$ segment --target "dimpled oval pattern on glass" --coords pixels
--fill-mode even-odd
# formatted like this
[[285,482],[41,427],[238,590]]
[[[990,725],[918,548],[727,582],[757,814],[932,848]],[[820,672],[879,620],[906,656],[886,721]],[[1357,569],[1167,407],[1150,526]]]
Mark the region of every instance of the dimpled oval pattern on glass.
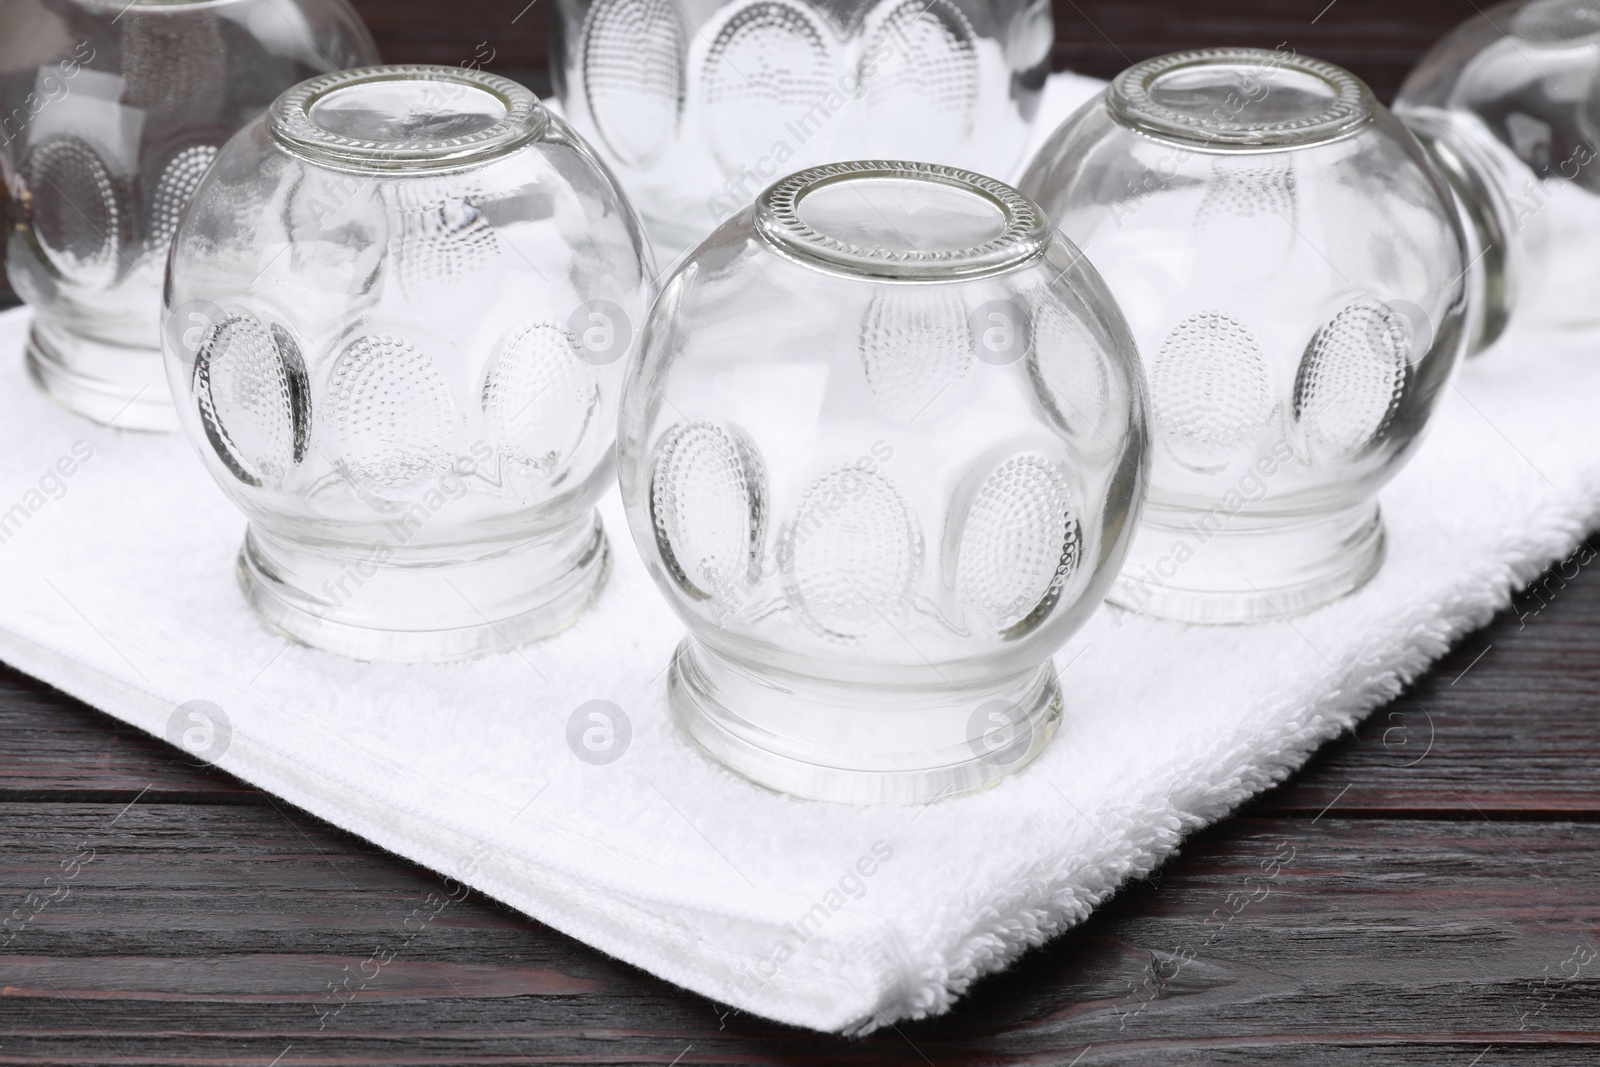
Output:
[[1380,438],[1397,413],[1406,391],[1412,332],[1411,322],[1381,302],[1363,299],[1348,306],[1314,335],[1295,377],[1294,416],[1312,448],[1336,454],[1356,454]]
[[889,138],[915,115],[916,132],[935,138],[921,145],[925,152],[930,146],[941,149],[968,136],[977,117],[980,73],[973,30],[967,18],[948,0],[894,0],[868,42],[867,55],[881,54],[885,47],[892,49],[895,76],[875,76],[866,80],[869,109]]
[[1600,34],[1600,3],[1595,0],[1537,0],[1516,12],[1510,22],[1510,31],[1513,36],[1535,44],[1563,44]]
[[563,460],[575,451],[593,418],[600,397],[596,371],[577,357],[563,329],[546,322],[521,329],[504,347],[489,374],[484,388],[483,406],[504,455],[529,470],[547,476],[559,470]]
[[948,290],[925,290],[913,287],[886,287],[873,298],[862,325],[860,348],[862,366],[873,395],[885,414],[907,423],[915,419],[963,379],[973,364],[973,341],[962,299]]
[[1072,502],[1068,479],[1059,465],[1035,454],[1012,457],[991,474],[975,496],[962,531],[957,570],[957,589],[969,626],[1009,637],[1026,633],[1046,617],[1080,564],[1081,530]]
[[1219,222],[1234,219],[1252,219],[1263,216],[1280,216],[1292,220],[1296,209],[1296,176],[1287,160],[1272,165],[1252,167],[1217,166],[1214,171],[1217,180],[1208,187],[1198,214],[1200,223]]
[[125,21],[120,43],[124,55],[122,104],[155,113],[216,112],[227,97],[227,47],[218,20],[179,16],[173,17],[132,17]]
[[738,589],[755,575],[765,535],[765,493],[759,462],[752,447],[723,428],[707,421],[678,426],[664,437],[655,460],[650,485],[650,512],[657,545],[673,581],[693,598],[733,604]]
[[208,332],[196,357],[195,374],[201,416],[207,438],[230,471],[246,485],[280,488],[290,470],[305,458],[310,423],[309,392],[301,350],[280,326],[269,329],[255,316],[235,312]]
[[645,167],[654,162],[675,136],[682,117],[685,95],[684,50],[682,17],[671,0],[602,0],[591,12],[584,32],[584,86],[597,127],[607,146],[626,164]]
[[50,264],[68,281],[87,286],[111,285],[119,271],[119,253],[125,238],[125,217],[116,181],[106,163],[91,144],[74,136],[60,136],[44,141],[29,151],[22,166],[22,176],[29,193],[32,228]]
[[174,155],[162,169],[149,205],[149,233],[147,256],[164,270],[166,257],[184,211],[218,152],[215,145],[203,144],[186,147]]
[[841,466],[825,473],[811,484],[786,529],[780,555],[789,601],[809,626],[828,638],[848,641],[866,637],[890,625],[909,608],[913,586],[922,565],[923,543],[917,521],[900,492],[882,474],[868,474],[852,466]]
[[706,131],[718,162],[730,172],[752,164],[772,149],[775,135],[773,115],[802,115],[828,92],[837,77],[836,61],[829,43],[831,35],[808,9],[775,0],[760,0],[738,10],[723,26],[711,44],[701,77]]
[[1271,422],[1275,407],[1266,362],[1258,343],[1248,330],[1234,318],[1218,311],[1193,315],[1169,333],[1158,354],[1151,383],[1152,401],[1158,430],[1175,455],[1186,464],[1204,467],[1231,449],[1252,439]]
[[408,293],[425,294],[439,285],[460,284],[499,261],[500,243],[495,231],[472,200],[445,181],[423,180],[400,185],[395,198],[399,222],[395,238],[394,258],[401,283]]
[[449,473],[460,420],[449,390],[430,357],[408,341],[385,333],[358,338],[342,352],[331,374],[331,399],[344,465],[358,485],[377,492],[405,489],[427,476]]

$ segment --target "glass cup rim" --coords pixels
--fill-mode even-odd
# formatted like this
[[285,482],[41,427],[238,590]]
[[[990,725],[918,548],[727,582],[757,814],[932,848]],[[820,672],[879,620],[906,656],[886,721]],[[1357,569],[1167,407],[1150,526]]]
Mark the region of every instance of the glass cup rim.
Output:
[[[1303,147],[1343,139],[1365,128],[1375,117],[1378,104],[1370,89],[1359,78],[1335,64],[1301,55],[1253,48],[1215,48],[1176,52],[1146,60],[1125,69],[1106,89],[1108,110],[1120,124],[1157,139],[1215,151],[1242,151]],[[1271,122],[1239,122],[1205,118],[1160,104],[1151,97],[1151,89],[1159,78],[1181,70],[1250,64],[1264,71],[1288,70],[1320,80],[1333,91],[1333,99],[1319,112],[1308,117]]]
[[[1050,243],[1051,232],[1043,211],[1021,192],[998,180],[970,171],[938,164],[890,160],[861,160],[827,164],[802,170],[773,184],[762,193],[756,204],[756,229],[772,247],[804,262],[848,274],[879,279],[965,279],[1007,272],[1043,253]],[[1001,211],[1005,226],[995,238],[966,248],[930,251],[885,249],[855,244],[819,232],[801,218],[797,208],[806,195],[839,182],[878,178],[888,178],[941,184],[975,194]]]
[[[532,91],[512,80],[486,71],[438,65],[413,64],[371,66],[331,72],[309,79],[283,93],[268,110],[268,127],[275,140],[295,155],[344,169],[376,173],[450,170],[478,164],[506,155],[543,136],[550,124],[550,115]],[[403,81],[461,85],[490,93],[506,108],[505,116],[484,129],[463,136],[401,143],[363,140],[336,133],[313,121],[310,113],[315,104],[335,92],[361,85]]]

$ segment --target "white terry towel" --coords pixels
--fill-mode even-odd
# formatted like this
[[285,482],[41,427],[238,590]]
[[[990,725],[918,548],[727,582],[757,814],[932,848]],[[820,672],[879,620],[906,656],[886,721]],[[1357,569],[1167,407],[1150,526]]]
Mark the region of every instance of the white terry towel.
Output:
[[[207,477],[185,441],[104,431],[56,408],[25,380],[20,357],[26,314],[0,314],[0,517],[0,658],[156,736],[179,737],[190,724],[174,709],[200,699],[223,708],[230,729],[209,739],[220,767],[381,846],[456,878],[608,953],[744,1011],[820,1030],[858,1031],[947,1010],[972,982],[1084,918],[1126,879],[1152,870],[1186,833],[1217,819],[1298,767],[1314,749],[1393,696],[1461,635],[1487,622],[1517,587],[1572,551],[1600,509],[1600,366],[1594,337],[1516,337],[1465,369],[1447,393],[1426,447],[1384,495],[1390,553],[1382,574],[1356,596],[1298,620],[1252,627],[1199,628],[1101,613],[1059,656],[1067,707],[1058,738],[1034,765],[990,791],[921,808],[855,808],[798,801],[764,791],[708,763],[670,725],[663,674],[682,630],[642,571],[614,496],[604,507],[616,568],[598,607],[562,636],[464,666],[366,665],[296,646],[266,630],[247,609],[233,577],[244,521]],[[632,737],[621,759],[601,767],[578,760],[566,741],[574,710],[599,698],[625,709]],[[1088,85],[1057,81],[1054,113]]]

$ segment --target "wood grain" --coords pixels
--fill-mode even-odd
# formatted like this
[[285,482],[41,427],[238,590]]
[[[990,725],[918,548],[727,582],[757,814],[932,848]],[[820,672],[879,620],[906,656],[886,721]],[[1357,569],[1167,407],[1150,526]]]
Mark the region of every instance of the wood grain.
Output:
[[[447,901],[444,881],[238,783],[10,671],[0,680],[0,902],[34,908],[64,861],[94,850],[65,890],[0,949],[0,1063],[271,1063],[514,1063],[943,1064],[1466,1063],[1580,1063],[1600,1058],[1600,721],[1599,576],[1569,569],[1563,587],[1544,580],[1365,728],[1327,748],[1305,771],[1231,820],[1194,837],[1155,877],[1127,888],[1087,923],[983,983],[952,1014],[849,1042],[745,1018],[626,966],[487,900]],[[1409,735],[1417,717],[1433,723],[1431,748]]]
[[[0,989],[8,1031],[0,1041],[3,1062],[217,1062],[248,1054],[265,1062],[293,1042],[291,1062],[504,1063],[537,1048],[536,1062],[669,1063],[692,1044],[682,1063],[1032,1063],[1094,1045],[1093,1063],[1202,1062],[1214,1052],[1274,1048],[1279,1056],[1409,1046],[1414,1057],[1494,1045],[1561,1046],[1600,1051],[1600,963],[1577,966],[1574,951],[1600,956],[1600,865],[1592,827],[1580,823],[1353,819],[1239,819],[1199,836],[1155,880],[1132,889],[1084,926],[983,985],[953,1015],[846,1042],[730,1014],[479,899],[446,904],[413,935],[404,921],[445,896],[442,881],[273,805],[209,806],[142,802],[136,805],[8,805],[0,838],[7,897],[29,887],[87,838],[96,851],[63,900],[42,912],[0,955]],[[343,1006],[336,991],[348,977],[355,993]]]
[[[1319,813],[1337,798],[1340,812],[1376,815],[1403,813],[1413,816],[1535,818],[1554,812],[1571,819],[1600,820],[1600,654],[1600,577],[1576,566],[1575,560],[1558,565],[1515,597],[1513,606],[1486,629],[1468,637],[1395,702],[1373,714],[1347,742],[1325,748],[1288,784],[1256,802],[1251,811],[1296,816]],[[1600,538],[1589,541],[1589,553],[1600,551]]]

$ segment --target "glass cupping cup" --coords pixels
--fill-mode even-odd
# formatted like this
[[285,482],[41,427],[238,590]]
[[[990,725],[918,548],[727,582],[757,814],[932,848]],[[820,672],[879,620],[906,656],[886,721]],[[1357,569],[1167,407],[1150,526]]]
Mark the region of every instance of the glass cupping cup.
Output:
[[652,575],[690,631],[669,674],[675,718],[711,756],[754,781],[802,797],[851,802],[920,801],[984,786],[1025,765],[1053,735],[1063,702],[1051,656],[1099,605],[1118,569],[1142,499],[1146,442],[1144,391],[1127,325],[1093,268],[1050,228],[1037,207],[1002,182],[935,164],[863,161],[807,169],[772,186],[690,255],[662,290],[624,389],[618,466],[631,529]]
[[608,549],[594,505],[613,477],[615,414],[623,367],[654,290],[651,258],[637,217],[585,143],[518,84],[486,73],[446,67],[376,67],[328,75],[297,86],[227,145],[201,186],[174,243],[164,335],[169,382],[185,430],[216,481],[251,520],[238,570],[249,601],[268,623],[308,644],[364,659],[445,660],[468,657],[538,638],[569,625],[595,598],[607,571]]
[[1358,79],[1333,65],[1288,53],[1241,49],[1197,51],[1161,57],[1133,66],[1061,126],[1037,156],[1021,184],[1094,264],[1122,305],[1139,345],[1152,401],[1152,474],[1142,530],[1111,600],[1120,607],[1195,622],[1251,622],[1307,611],[1361,587],[1380,567],[1384,541],[1376,494],[1411,455],[1464,346],[1468,326],[1467,261],[1450,195],[1419,144]]
[[685,6],[670,0],[559,0],[551,66],[564,110],[605,157],[641,211],[664,259],[675,258],[748,203],[771,181],[806,167],[842,159],[901,157],[1005,174],[1022,158],[1048,70],[1054,31],[1049,0],[716,0]]
[[379,61],[372,39],[346,0],[7,0],[0,8],[0,156],[15,225],[7,231],[6,265],[14,289],[34,310],[27,358],[31,374],[54,399],[78,413],[124,429],[171,430],[177,426],[161,368],[160,307],[168,250],[183,210],[219,149],[238,129],[261,114],[281,92],[320,72]]
[[1394,111],[1428,147],[1455,192],[1468,236],[1480,312],[1473,351],[1489,347],[1515,319],[1536,327],[1574,329],[1600,324],[1600,261],[1593,252],[1600,237],[1600,3],[1595,0],[1518,0],[1474,15],[1430,50],[1401,88]]

